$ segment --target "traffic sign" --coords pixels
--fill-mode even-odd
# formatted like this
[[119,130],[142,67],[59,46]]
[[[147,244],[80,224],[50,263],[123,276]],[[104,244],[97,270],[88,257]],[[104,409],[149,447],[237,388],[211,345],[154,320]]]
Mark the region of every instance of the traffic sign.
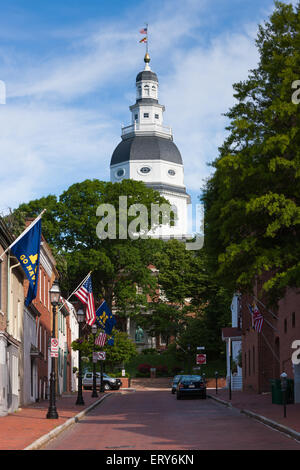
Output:
[[51,351],[50,356],[53,357],[58,357],[58,340],[55,338],[51,338]]
[[106,360],[106,352],[102,351],[97,351],[99,352],[94,352],[93,355],[93,362],[97,362],[97,360]]
[[206,354],[197,354],[196,357],[196,363],[201,365],[206,364]]

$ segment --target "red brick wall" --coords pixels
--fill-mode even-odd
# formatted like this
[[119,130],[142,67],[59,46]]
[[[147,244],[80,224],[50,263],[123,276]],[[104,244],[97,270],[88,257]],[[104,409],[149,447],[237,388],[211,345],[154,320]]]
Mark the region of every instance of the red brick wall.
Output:
[[300,291],[292,290],[290,289],[287,294],[279,303],[279,318],[278,322],[279,336],[280,364],[280,373],[284,371],[287,373],[289,378],[293,378],[293,373],[291,357],[294,350],[291,347],[294,340],[300,340]]

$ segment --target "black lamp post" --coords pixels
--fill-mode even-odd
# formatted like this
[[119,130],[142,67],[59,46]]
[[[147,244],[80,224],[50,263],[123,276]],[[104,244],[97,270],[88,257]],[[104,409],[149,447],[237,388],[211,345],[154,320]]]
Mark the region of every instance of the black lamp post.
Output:
[[[96,388],[96,365],[97,361],[93,353],[93,391],[91,396],[94,397],[98,397],[97,391]],[[92,333],[94,337],[93,346],[93,352],[95,352],[95,339],[97,332],[97,325],[94,323],[92,326]]]
[[287,398],[286,400],[287,384],[287,375],[284,371],[280,376],[281,382],[281,388],[283,400],[284,412],[284,417],[286,417],[286,406]]
[[[55,362],[55,358],[53,355],[51,358],[51,363],[50,386],[50,398],[48,412],[46,417],[49,419],[58,419],[58,414],[56,408],[56,381]],[[59,302],[61,291],[60,293],[60,288],[57,280],[55,280],[49,292],[50,294],[50,301],[52,306],[53,314],[52,334],[52,338],[55,338],[56,333],[55,328],[55,322],[56,310]]]
[[[78,361],[79,361],[78,368],[78,388],[77,399],[75,404],[78,405],[85,405],[82,393],[82,363],[81,359],[82,353],[80,349],[79,348],[78,354],[79,352]],[[79,339],[81,339],[82,333],[82,326],[85,320],[85,314],[83,310],[80,308],[77,312],[77,317],[79,328]]]
[[215,371],[216,385],[216,395],[218,392],[218,371]]

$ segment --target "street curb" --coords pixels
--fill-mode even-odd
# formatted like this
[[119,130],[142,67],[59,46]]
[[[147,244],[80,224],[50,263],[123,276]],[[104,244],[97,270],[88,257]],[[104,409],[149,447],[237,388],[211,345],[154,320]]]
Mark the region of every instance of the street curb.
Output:
[[300,441],[300,433],[288,427],[278,423],[264,416],[255,413],[249,410],[233,407],[231,403],[211,395],[208,395],[209,398],[211,398],[216,401],[219,402],[228,407],[239,411],[239,412],[259,421],[266,425],[267,425],[293,438],[298,441]]
[[105,399],[114,393],[105,394],[105,395],[85,409],[73,417],[69,419],[64,423],[58,426],[52,430],[48,433],[39,438],[31,444],[22,450],[37,450],[54,438],[58,436],[62,432],[72,425],[76,423],[90,411],[103,401]]

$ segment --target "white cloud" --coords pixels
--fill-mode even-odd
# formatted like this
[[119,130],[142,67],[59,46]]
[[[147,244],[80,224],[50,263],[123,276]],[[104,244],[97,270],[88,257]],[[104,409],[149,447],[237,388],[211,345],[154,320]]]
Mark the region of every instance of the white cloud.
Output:
[[[71,184],[86,178],[109,179],[109,163],[112,152],[120,139],[120,125],[129,123],[130,116],[128,108],[127,96],[133,98],[135,75],[141,70],[144,47],[138,43],[142,12],[137,10],[131,17],[120,19],[118,23],[94,23],[88,33],[85,25],[73,37],[70,31],[66,32],[67,47],[56,55],[45,57],[42,62],[34,66],[29,57],[20,58],[20,53],[3,71],[9,78],[7,82],[7,104],[0,107],[0,153],[2,161],[9,163],[1,176],[0,195],[0,210],[16,206],[21,202],[52,193],[59,193]],[[202,180],[210,172],[206,163],[216,157],[217,147],[223,142],[225,121],[221,115],[233,104],[232,83],[247,77],[247,70],[255,65],[257,58],[253,37],[253,25],[245,25],[245,32],[217,33],[214,40],[204,46],[198,37],[207,2],[192,0],[182,2],[173,0],[157,10],[153,7],[150,29],[152,68],[159,74],[160,86],[160,102],[166,105],[166,116],[165,123],[171,125],[174,131],[174,139],[184,158],[187,189],[198,190]]]

